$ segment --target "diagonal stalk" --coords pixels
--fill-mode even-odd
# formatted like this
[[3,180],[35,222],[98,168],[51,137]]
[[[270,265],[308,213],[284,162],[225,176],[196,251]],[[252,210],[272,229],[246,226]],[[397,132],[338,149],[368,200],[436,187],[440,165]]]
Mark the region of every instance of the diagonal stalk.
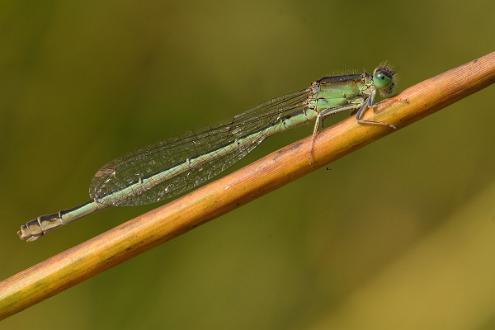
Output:
[[[148,212],[8,278],[0,283],[0,320],[58,293],[126,260],[256,198],[314,170],[392,132],[388,127],[360,125],[351,117],[319,133],[313,145],[311,137],[303,139],[274,152],[251,164],[165,205]],[[374,112],[368,111],[366,118],[391,123],[401,128],[489,85],[495,81],[495,51],[470,62],[414,85],[396,96],[379,103]]]

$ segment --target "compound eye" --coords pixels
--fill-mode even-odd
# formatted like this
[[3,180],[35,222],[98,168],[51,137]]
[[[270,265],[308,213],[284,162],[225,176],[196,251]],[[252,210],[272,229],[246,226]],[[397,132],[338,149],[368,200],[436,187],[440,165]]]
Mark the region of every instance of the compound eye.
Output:
[[376,68],[373,72],[372,78],[373,84],[376,89],[380,94],[382,96],[386,97],[392,94],[395,86],[395,74],[393,70],[389,67],[385,65],[381,65]]
[[390,86],[392,82],[392,79],[383,73],[378,71],[374,73],[373,80],[373,81],[376,88],[378,89],[382,89],[386,88]]

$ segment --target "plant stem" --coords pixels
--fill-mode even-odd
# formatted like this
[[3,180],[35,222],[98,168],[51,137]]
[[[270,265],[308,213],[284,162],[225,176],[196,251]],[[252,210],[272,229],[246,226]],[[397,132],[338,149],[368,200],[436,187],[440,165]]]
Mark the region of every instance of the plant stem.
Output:
[[[327,164],[393,131],[386,127],[360,125],[353,116],[319,133],[311,154],[312,138],[308,137],[278,150],[239,170],[202,187],[180,198],[128,221],[79,245],[67,250],[0,282],[0,320],[58,293],[126,260],[185,232]],[[426,80],[407,89],[401,93],[378,104],[374,112],[369,110],[366,117],[393,124],[401,128],[495,82],[495,51],[480,58]]]

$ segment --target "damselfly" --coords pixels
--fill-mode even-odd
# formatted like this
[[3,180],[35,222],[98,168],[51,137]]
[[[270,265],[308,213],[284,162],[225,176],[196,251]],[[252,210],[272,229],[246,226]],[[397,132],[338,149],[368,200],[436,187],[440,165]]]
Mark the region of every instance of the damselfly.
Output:
[[395,128],[391,124],[363,119],[366,110],[374,104],[376,94],[386,97],[391,95],[395,85],[393,72],[388,66],[378,66],[372,74],[366,73],[324,77],[314,82],[304,90],[273,99],[248,111],[235,116],[231,121],[197,133],[163,141],[117,159],[110,162],[97,171],[90,184],[89,193],[91,200],[75,208],[62,210],[56,213],[40,216],[22,225],[18,233],[19,238],[32,242],[50,231],[108,206],[123,206],[142,205],[170,199],[189,191],[203,184],[216,176],[249,153],[267,137],[314,120],[313,140],[320,129],[324,118],[333,114],[344,111],[355,112],[355,117],[360,124],[380,125]]

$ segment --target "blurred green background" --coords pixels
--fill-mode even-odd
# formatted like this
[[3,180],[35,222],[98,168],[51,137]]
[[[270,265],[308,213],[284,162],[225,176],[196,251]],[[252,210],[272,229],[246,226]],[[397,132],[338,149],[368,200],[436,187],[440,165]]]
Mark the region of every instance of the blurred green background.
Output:
[[[89,181],[96,170],[107,161],[146,144],[217,123],[273,97],[306,87],[310,82],[324,75],[370,69],[387,59],[400,74],[398,90],[494,50],[493,1],[390,1],[370,2],[346,1],[125,1],[32,1],[6,0],[0,2],[0,143],[1,149],[0,184],[0,279],[7,277],[154,207],[115,208],[102,211],[30,245],[18,240],[15,233],[21,223],[37,215],[73,206],[86,200]],[[494,86],[408,127],[299,180],[1,322],[0,329],[444,329],[495,329],[495,221]],[[245,160],[244,164],[310,133],[313,127],[307,126],[269,140]]]

